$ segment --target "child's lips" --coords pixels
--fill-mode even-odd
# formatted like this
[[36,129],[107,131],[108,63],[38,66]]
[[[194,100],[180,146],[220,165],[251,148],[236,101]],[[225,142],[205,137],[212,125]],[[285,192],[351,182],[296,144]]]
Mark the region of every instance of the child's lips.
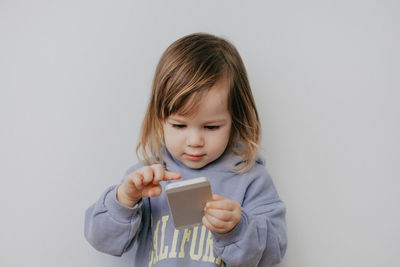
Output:
[[190,159],[188,160],[196,161],[201,160],[203,158],[204,154],[185,154],[186,158]]

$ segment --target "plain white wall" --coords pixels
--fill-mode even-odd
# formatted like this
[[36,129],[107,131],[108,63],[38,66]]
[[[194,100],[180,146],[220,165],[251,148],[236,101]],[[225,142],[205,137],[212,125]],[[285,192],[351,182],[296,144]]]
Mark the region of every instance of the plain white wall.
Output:
[[245,61],[263,125],[263,152],[277,187],[288,208],[287,218],[289,245],[282,267],[359,266],[400,266],[398,255],[400,251],[400,170],[400,92],[400,5],[398,1],[349,0],[345,1],[210,1],[24,1],[0,0],[0,201],[1,205],[0,236],[0,266],[117,266],[131,266],[129,252],[120,259],[96,252],[83,238],[84,211],[102,192],[107,186],[119,182],[126,169],[136,161],[134,150],[155,67],[162,52],[171,42],[189,33],[203,31],[226,37],[235,44]]

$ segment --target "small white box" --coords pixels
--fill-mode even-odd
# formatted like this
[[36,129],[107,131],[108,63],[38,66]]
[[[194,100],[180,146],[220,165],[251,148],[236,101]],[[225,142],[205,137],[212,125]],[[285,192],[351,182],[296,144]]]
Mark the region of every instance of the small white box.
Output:
[[207,202],[212,200],[212,195],[211,186],[208,177],[200,177],[193,179],[171,183],[166,186],[166,192],[175,227],[177,229],[183,229],[202,224],[202,218],[204,215],[204,209]]

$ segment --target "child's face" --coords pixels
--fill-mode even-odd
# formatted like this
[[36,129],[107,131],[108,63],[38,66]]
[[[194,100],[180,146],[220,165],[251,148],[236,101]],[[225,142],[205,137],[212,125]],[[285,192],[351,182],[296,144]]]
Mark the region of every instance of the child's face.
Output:
[[225,80],[221,80],[203,94],[201,99],[199,99],[199,105],[196,111],[189,116],[184,116],[177,114],[173,114],[169,116],[163,126],[164,135],[166,147],[173,156],[190,168],[196,169],[201,168],[220,157],[223,153],[229,141],[232,121],[231,116],[228,110],[228,93],[229,89],[228,84]]

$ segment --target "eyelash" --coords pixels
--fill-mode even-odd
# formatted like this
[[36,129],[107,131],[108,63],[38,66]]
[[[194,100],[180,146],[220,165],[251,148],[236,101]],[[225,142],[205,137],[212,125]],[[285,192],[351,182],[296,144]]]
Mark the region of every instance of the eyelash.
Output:
[[[186,125],[182,124],[172,124],[173,129],[174,128],[181,129],[186,128]],[[204,126],[205,129],[210,130],[215,130],[219,129],[220,126],[215,126],[211,125],[213,126]]]
[[205,126],[204,128],[208,129],[209,130],[215,130],[219,129],[219,126]]
[[186,125],[182,124],[173,124],[171,125],[175,128],[182,129],[186,127]]

